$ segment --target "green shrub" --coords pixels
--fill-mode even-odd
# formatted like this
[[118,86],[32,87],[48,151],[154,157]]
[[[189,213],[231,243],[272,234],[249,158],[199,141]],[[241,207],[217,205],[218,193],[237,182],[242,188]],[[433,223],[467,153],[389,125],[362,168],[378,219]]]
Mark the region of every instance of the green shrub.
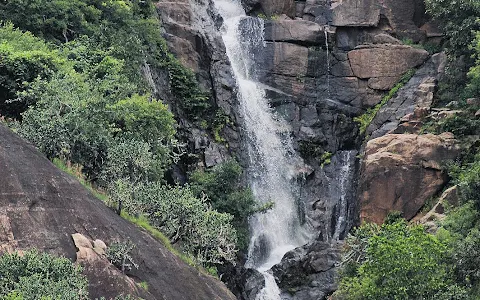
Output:
[[398,221],[380,226],[365,225],[356,232],[357,237],[350,237],[347,245],[356,249],[355,255],[347,256],[344,263],[348,272],[344,272],[336,296],[345,299],[438,299],[453,291],[452,297],[447,299],[466,299],[466,291],[454,283],[452,272],[446,261],[449,255],[448,242],[439,240],[436,236],[426,233],[422,226],[408,226],[405,220]]
[[58,258],[51,255],[39,252],[35,250],[30,250],[20,255],[17,253],[9,254],[5,254],[0,257],[0,297],[7,299],[20,299],[24,300],[49,299],[56,299],[60,300],[67,299],[88,299],[87,284],[87,280],[81,273],[81,268],[72,264],[67,258]]
[[233,215],[234,218],[233,223],[239,236],[239,248],[243,249],[248,246],[249,231],[248,230],[248,217],[260,209],[257,205],[251,190],[242,186],[242,168],[236,161],[232,159],[216,166],[210,170],[198,170],[192,173],[190,179],[190,188],[197,197],[201,197],[206,194],[210,203],[215,210]]
[[17,97],[17,94],[25,90],[31,82],[38,78],[48,80],[58,69],[63,60],[60,55],[43,41],[35,37],[29,33],[24,33],[17,29],[14,29],[12,24],[0,25],[0,114],[9,117],[19,117],[22,112],[32,103]]
[[199,198],[188,188],[175,187],[171,188],[156,182],[135,185],[123,180],[119,180],[109,189],[111,202],[115,205],[121,202],[123,210],[130,215],[144,215],[151,225],[164,233],[172,244],[179,244],[185,252],[190,254],[199,262],[206,265],[228,261],[233,262],[235,259],[237,238],[235,229],[231,225],[233,216],[227,213],[222,213],[212,210],[205,197]]
[[108,260],[125,274],[125,271],[128,271],[134,268],[138,269],[138,263],[137,265],[132,257],[131,251],[135,248],[135,244],[130,241],[117,241],[119,242],[114,242],[109,245],[106,252],[106,256]]

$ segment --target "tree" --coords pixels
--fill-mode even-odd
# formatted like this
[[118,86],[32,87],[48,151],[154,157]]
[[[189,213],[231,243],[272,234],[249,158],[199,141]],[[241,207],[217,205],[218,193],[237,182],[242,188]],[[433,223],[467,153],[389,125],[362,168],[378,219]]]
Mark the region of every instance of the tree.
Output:
[[121,202],[124,211],[131,215],[144,215],[152,225],[168,237],[172,244],[180,245],[183,250],[193,256],[201,263],[206,265],[235,260],[237,239],[236,232],[231,224],[233,216],[227,213],[221,213],[211,208],[205,197],[197,198],[190,189],[185,187],[169,187],[157,182],[134,185],[125,180],[117,180],[110,190],[111,201],[116,204]]
[[457,55],[467,54],[468,57],[471,53],[470,46],[474,38],[475,34],[480,28],[480,24],[477,19],[480,14],[480,3],[476,0],[426,0],[427,12],[438,21],[440,22],[448,39],[447,47],[449,51]]
[[243,249],[248,246],[249,231],[248,230],[248,218],[259,209],[253,195],[251,190],[242,186],[242,167],[234,160],[232,159],[214,167],[213,169],[204,171],[198,170],[192,173],[190,180],[190,187],[197,197],[202,197],[202,195],[207,195],[210,203],[214,209],[220,212],[228,213],[234,216],[233,223],[239,236],[239,248]]
[[418,225],[408,226],[405,220],[400,220],[389,224],[385,224],[379,227],[367,228],[360,228],[358,237],[364,241],[359,243],[356,237],[351,237],[347,246],[354,245],[364,245],[364,247],[357,247],[358,252],[356,256],[348,256],[344,263],[347,271],[341,280],[337,296],[347,299],[421,299],[430,298],[435,299],[444,298],[453,293],[452,299],[465,299],[466,295],[465,290],[457,286],[454,281],[452,272],[446,260],[449,254],[446,241],[441,240],[433,235],[426,233],[423,227]]

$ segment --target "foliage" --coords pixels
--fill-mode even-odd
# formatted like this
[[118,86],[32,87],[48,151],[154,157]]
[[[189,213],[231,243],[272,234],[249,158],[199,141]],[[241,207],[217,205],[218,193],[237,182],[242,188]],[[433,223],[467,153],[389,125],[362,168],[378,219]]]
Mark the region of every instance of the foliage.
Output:
[[144,229],[163,244],[170,252],[174,254],[187,264],[193,266],[197,266],[192,258],[186,254],[180,252],[175,248],[173,247],[168,238],[161,232],[157,229],[152,226],[149,221],[145,216],[141,215],[137,217],[130,215],[124,211],[122,211],[121,216],[125,219],[134,224]]
[[458,0],[454,1],[444,0],[426,0],[427,12],[438,21],[440,22],[448,39],[447,50],[456,56],[465,55],[470,56],[471,52],[469,49],[470,44],[473,39],[474,31],[479,30],[480,28],[480,24],[477,19],[480,14],[480,3],[476,0]]
[[123,202],[123,211],[130,215],[144,215],[152,226],[162,231],[173,244],[179,244],[185,252],[192,254],[196,260],[204,264],[222,263],[224,261],[234,261],[236,250],[236,232],[231,223],[233,216],[227,213],[221,213],[211,209],[205,197],[197,198],[189,188],[174,187],[170,188],[158,182],[154,183],[133,185],[119,179],[111,189],[111,199],[114,203]]
[[81,273],[81,268],[72,264],[67,258],[58,258],[45,253],[40,253],[36,250],[29,250],[21,255],[17,253],[5,254],[0,257],[0,271],[2,275],[0,278],[0,296],[3,299],[20,299],[24,300],[31,299],[88,299],[87,284],[87,280]]
[[138,263],[137,265],[132,257],[131,251],[135,248],[135,244],[130,241],[117,241],[119,242],[114,242],[107,247],[106,255],[107,259],[124,273],[132,269],[132,267],[138,269]]
[[25,33],[13,28],[12,24],[8,23],[5,25],[0,25],[0,114],[10,117],[17,117],[32,103],[22,102],[17,99],[17,93],[24,91],[28,85],[27,84],[33,81],[37,78],[46,79],[50,78],[63,62],[62,58],[59,54],[43,41],[29,33]]
[[471,201],[475,204],[478,209],[480,209],[480,195],[478,192],[480,189],[480,155],[478,152],[473,158],[471,162],[466,162],[462,165],[456,164],[450,165],[449,171],[449,175],[453,178],[454,183],[456,183],[458,187],[460,196],[463,202]]
[[356,237],[350,237],[347,246],[356,249],[356,255],[348,257],[345,263],[349,272],[345,274],[341,281],[337,295],[342,296],[346,299],[418,299],[427,298],[438,299],[441,295],[444,299],[446,293],[454,291],[451,299],[465,299],[465,291],[454,283],[452,272],[445,260],[448,256],[447,242],[439,240],[436,236],[426,233],[422,226],[408,226],[405,220],[398,221],[380,226],[372,225],[364,225],[355,232]]
[[241,185],[242,167],[234,160],[232,159],[216,166],[210,170],[198,170],[192,173],[190,179],[190,187],[193,193],[198,197],[202,197],[206,195],[213,208],[217,211],[230,214],[234,216],[233,223],[239,236],[239,248],[244,249],[248,243],[248,218],[254,213],[260,209],[257,205],[253,195],[249,188],[245,188]]
[[476,62],[474,66],[473,65],[468,74],[469,82],[466,88],[466,92],[468,96],[475,97],[480,97],[480,30],[476,32],[476,36],[473,44],[474,56],[476,58]]
[[373,120],[378,112],[390,99],[394,97],[399,90],[412,78],[415,73],[415,70],[411,69],[404,74],[399,81],[388,93],[388,94],[383,97],[380,103],[379,103],[374,107],[369,109],[363,114],[359,116],[354,118],[354,121],[358,123],[360,127],[360,133],[363,134],[366,132],[367,128]]

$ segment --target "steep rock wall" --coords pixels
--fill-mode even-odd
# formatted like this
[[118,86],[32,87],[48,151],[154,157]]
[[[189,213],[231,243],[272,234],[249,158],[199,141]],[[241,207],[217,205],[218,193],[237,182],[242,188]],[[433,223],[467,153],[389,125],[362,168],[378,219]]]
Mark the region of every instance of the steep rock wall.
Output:
[[[430,59],[427,51],[407,45],[402,42],[436,41],[438,31],[425,18],[423,0],[309,0],[305,1],[283,0],[243,0],[247,13],[265,18],[265,32],[266,46],[263,52],[252,55],[260,69],[260,79],[277,113],[289,122],[296,149],[308,165],[302,172],[307,176],[300,179],[302,184],[300,211],[317,236],[315,241],[286,255],[284,261],[273,270],[283,291],[289,291],[288,296],[293,299],[321,299],[334,290],[335,264],[325,263],[328,267],[312,267],[305,259],[311,262],[327,253],[337,258],[338,246],[335,240],[341,240],[357,220],[359,209],[356,194],[356,180],[359,176],[359,162],[357,155],[362,151],[358,127],[353,118],[362,114],[368,108],[377,104],[408,69],[421,68],[419,72],[375,118],[367,133],[380,136],[395,128],[401,118],[412,112],[419,102],[427,102],[441,73],[442,59]],[[222,20],[216,15],[211,2],[204,0],[192,0],[176,3],[160,1],[157,7],[162,19],[171,50],[195,70],[204,86],[212,90],[216,104],[235,119],[235,124],[227,128],[223,133],[232,151],[242,158],[240,118],[236,112],[235,87],[219,36],[213,33],[219,30]],[[345,167],[349,170],[346,175],[349,180],[349,186],[343,187],[339,175]],[[250,292],[259,288],[252,288],[252,282],[261,282],[244,278],[243,282],[250,286]],[[243,293],[242,297],[249,300],[255,293]],[[295,280],[292,275],[301,273],[303,280]],[[324,245],[330,245],[329,250],[324,249]],[[171,16],[181,10],[177,17]],[[213,143],[207,140],[204,145]]]

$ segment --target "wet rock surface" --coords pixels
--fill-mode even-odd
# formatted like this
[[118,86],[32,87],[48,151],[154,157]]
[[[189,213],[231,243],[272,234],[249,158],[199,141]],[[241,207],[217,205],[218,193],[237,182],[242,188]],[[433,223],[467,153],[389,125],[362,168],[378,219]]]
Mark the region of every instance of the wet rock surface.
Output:
[[337,268],[340,257],[340,244],[331,244],[327,242],[315,241],[315,242],[288,252],[284,257],[281,264],[274,266],[272,270],[278,284],[281,289],[286,292],[282,294],[282,299],[297,299],[301,300],[314,299],[323,299],[335,291],[336,287]]
[[[85,266],[85,273],[91,280],[89,291],[92,298],[101,297],[112,298],[125,292],[124,287],[134,295],[150,299],[235,299],[223,283],[187,265],[165,248],[163,244],[135,226],[117,215],[96,198],[75,179],[60,171],[31,145],[24,141],[2,125],[0,125],[0,168],[2,175],[0,179],[0,224],[8,230],[0,234],[0,250],[5,251],[23,250],[34,248],[57,255],[62,255],[74,261],[78,259],[77,248],[71,235],[80,234],[77,245],[81,255],[80,263]],[[138,264],[139,268],[127,272],[128,277],[120,276],[107,261],[98,255],[91,241],[98,238],[108,244],[113,241],[131,241],[137,246],[131,255]],[[136,288],[136,283],[146,281],[149,287],[148,292]],[[102,247],[97,240],[96,246]]]

